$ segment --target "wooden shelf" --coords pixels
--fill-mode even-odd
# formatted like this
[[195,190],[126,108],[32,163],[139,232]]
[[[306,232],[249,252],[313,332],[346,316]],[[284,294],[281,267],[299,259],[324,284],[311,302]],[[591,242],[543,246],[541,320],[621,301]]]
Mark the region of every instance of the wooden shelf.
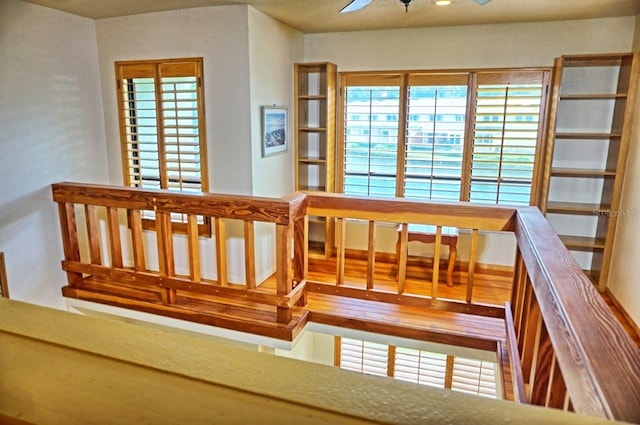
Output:
[[592,94],[584,93],[586,94],[579,93],[581,94],[575,93],[577,94],[561,94],[559,98],[561,101],[564,100],[601,100],[622,99],[626,99],[628,94],[624,93],[606,93]]
[[567,68],[572,67],[584,67],[607,66],[619,66],[623,58],[632,58],[634,53],[605,53],[603,54],[591,54],[567,55],[563,57],[563,66]]
[[556,202],[550,201],[547,205],[547,213],[566,214],[596,214],[600,212],[609,210],[611,205],[605,205],[586,203],[560,202]]
[[326,159],[314,158],[300,158],[297,160],[301,163],[312,164],[326,164]]
[[611,133],[604,133],[582,132],[557,132],[555,135],[555,139],[602,139],[607,140],[615,138],[619,138],[623,135],[619,132]]
[[326,132],[328,128],[324,127],[298,127],[297,129],[298,131],[307,132]]
[[564,235],[559,235],[560,239],[568,249],[579,250],[603,250],[605,247],[605,238],[597,238],[580,236]]
[[597,178],[600,177],[615,176],[617,171],[613,170],[606,170],[590,169],[568,168],[551,168],[551,177],[593,177]]
[[327,99],[327,95],[308,95],[300,94],[296,97],[300,100],[323,100]]
[[299,186],[297,190],[304,191],[312,191],[325,192],[326,190],[327,189],[323,186]]

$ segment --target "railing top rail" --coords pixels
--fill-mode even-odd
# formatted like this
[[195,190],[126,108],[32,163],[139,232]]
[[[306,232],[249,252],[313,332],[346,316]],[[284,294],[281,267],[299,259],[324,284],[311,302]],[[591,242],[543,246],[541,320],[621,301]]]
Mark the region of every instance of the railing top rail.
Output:
[[626,333],[606,304],[538,209],[530,207],[518,209],[515,233],[519,247],[535,292],[540,309],[568,390],[576,412],[631,422],[640,422],[640,350]]
[[58,202],[65,202],[109,207],[167,212],[173,212],[222,218],[269,222],[286,225],[294,220],[303,216],[306,195],[302,193],[294,193],[281,198],[273,198],[193,192],[178,192],[166,190],[154,190],[105,185],[74,183],[65,183],[52,184],[53,201]]
[[310,216],[315,214],[343,218],[349,218],[389,222],[427,224],[496,231],[512,231],[514,227],[516,208],[503,206],[470,204],[466,202],[441,202],[413,201],[401,198],[368,198],[338,194],[322,193],[307,193],[307,212]]

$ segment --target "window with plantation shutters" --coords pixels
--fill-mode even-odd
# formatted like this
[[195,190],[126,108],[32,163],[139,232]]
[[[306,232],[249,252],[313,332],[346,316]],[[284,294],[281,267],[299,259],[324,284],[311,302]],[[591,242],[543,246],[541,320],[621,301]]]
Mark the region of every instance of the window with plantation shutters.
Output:
[[380,376],[387,376],[388,372],[388,346],[384,344],[380,344],[372,342],[346,338],[341,338],[339,364],[341,368]]
[[355,339],[340,337],[336,337],[335,365],[341,368],[375,375],[391,377],[400,380],[492,398],[497,398],[498,391],[497,382],[497,364],[492,362],[466,358],[404,347],[376,343]]
[[440,75],[418,75],[409,75],[404,171],[404,196],[408,198],[420,198],[434,200],[456,201],[460,198],[467,99],[467,76],[463,74],[445,77]]
[[446,371],[447,363],[447,356],[439,353],[433,353],[421,350],[400,347],[396,347],[395,353],[394,378],[402,380],[432,386],[438,388],[445,388]]
[[202,80],[202,59],[177,59],[157,61],[116,62],[116,69],[122,156],[125,184],[134,187],[198,192],[207,191],[206,160],[205,149],[206,145]]
[[516,73],[479,74],[475,92],[475,104],[471,162],[471,179],[469,193],[469,201],[482,203],[529,205],[534,174],[539,136],[542,130],[541,112],[543,95],[543,78],[540,72]]
[[451,390],[455,391],[477,395],[489,398],[496,398],[497,394],[496,387],[496,363],[459,357],[455,357],[452,376]]
[[549,69],[491,71],[367,73],[346,73],[341,76],[341,123],[342,143],[338,151],[339,186],[345,194],[380,197],[391,196],[440,201],[466,201],[482,203],[526,205],[535,203],[541,144],[549,74]]
[[344,90],[345,105],[344,113],[343,174],[344,180],[343,193],[348,194],[383,197],[388,196],[395,196],[397,172],[396,167],[398,155],[398,135],[400,114],[400,78],[396,76],[380,76],[359,78],[351,82]]

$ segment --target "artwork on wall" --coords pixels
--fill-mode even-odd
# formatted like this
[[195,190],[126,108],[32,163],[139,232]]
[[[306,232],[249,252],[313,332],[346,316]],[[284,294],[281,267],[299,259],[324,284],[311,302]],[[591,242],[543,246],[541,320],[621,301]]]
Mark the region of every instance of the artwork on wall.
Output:
[[288,147],[287,133],[288,111],[286,107],[270,106],[262,106],[262,156],[264,157],[286,152]]

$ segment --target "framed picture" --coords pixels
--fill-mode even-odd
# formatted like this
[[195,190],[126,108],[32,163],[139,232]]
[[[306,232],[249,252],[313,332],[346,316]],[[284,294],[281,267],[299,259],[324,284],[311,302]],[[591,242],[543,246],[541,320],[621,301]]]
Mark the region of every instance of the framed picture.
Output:
[[262,106],[262,156],[264,157],[281,153],[286,152],[288,148],[288,136],[287,132],[288,114],[287,108],[274,106]]

